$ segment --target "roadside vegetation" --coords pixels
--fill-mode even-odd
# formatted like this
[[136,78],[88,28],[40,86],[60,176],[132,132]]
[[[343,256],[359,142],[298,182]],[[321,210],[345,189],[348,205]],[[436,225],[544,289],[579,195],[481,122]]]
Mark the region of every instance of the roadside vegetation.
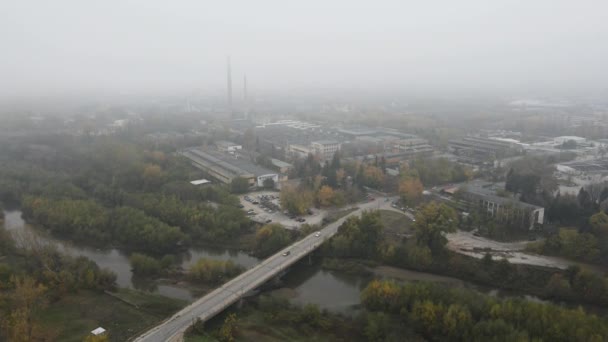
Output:
[[[445,248],[446,240],[444,233],[455,230],[458,219],[453,209],[443,204],[431,202],[420,209],[413,224],[415,234],[410,238],[402,238],[395,242],[393,237],[383,234],[384,227],[377,212],[366,212],[359,218],[349,218],[339,229],[338,234],[322,247],[319,253],[326,258],[355,261],[360,260],[371,261],[381,264],[455,277],[491,287],[524,293],[529,293],[544,298],[604,306],[608,306],[608,280],[605,276],[575,267],[564,270],[553,269],[520,264],[511,264],[505,259],[496,262],[489,255],[481,260],[451,252]],[[330,269],[336,269],[338,261],[332,261],[327,263]],[[364,270],[351,265],[344,266],[344,270]]]

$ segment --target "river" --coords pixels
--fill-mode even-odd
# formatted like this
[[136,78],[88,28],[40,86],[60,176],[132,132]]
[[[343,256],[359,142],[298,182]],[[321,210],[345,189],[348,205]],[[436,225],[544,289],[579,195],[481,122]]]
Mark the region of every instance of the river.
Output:
[[[117,277],[116,282],[119,287],[139,289],[160,294],[169,297],[191,301],[195,298],[188,289],[182,287],[164,284],[151,284],[150,280],[140,279],[133,275],[127,254],[115,249],[99,249],[75,244],[68,241],[57,239],[44,231],[36,229],[25,222],[20,211],[19,210],[5,211],[5,228],[12,232],[24,231],[35,236],[44,242],[54,244],[62,251],[73,256],[84,256],[97,263],[100,267],[109,269],[115,273]],[[251,256],[244,252],[208,246],[204,247],[191,248],[180,256],[182,261],[182,267],[186,269],[200,258],[206,258],[218,260],[230,260],[237,264],[249,269],[260,261],[256,258]]]
[[[376,267],[370,276],[351,275],[340,272],[323,270],[318,261],[311,264],[303,260],[291,267],[287,273],[282,277],[281,288],[271,291],[289,298],[295,304],[315,304],[323,309],[346,314],[356,312],[360,302],[360,292],[375,278],[392,279],[400,282],[425,281],[446,283],[453,287],[462,287],[474,289],[490,295],[502,297],[518,297],[543,302],[538,297],[510,293],[495,289],[483,287],[455,278],[385,266]],[[117,274],[117,286],[148,291],[169,297],[191,301],[196,297],[187,289],[175,285],[153,284],[148,280],[135,277],[132,273],[128,256],[117,249],[102,250],[74,244],[51,236],[40,229],[35,229],[23,221],[20,211],[5,211],[5,228],[10,231],[24,230],[34,234],[45,242],[55,244],[62,250],[74,256],[83,255],[96,262],[100,267],[109,269]],[[259,259],[250,256],[244,252],[207,246],[198,248],[192,248],[182,255],[182,267],[186,268],[201,257],[219,260],[229,260],[248,269],[259,263]]]

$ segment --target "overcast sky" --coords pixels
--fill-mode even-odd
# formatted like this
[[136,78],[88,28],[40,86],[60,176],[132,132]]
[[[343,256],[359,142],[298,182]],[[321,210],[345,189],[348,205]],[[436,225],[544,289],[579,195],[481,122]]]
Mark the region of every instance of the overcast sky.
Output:
[[225,86],[225,57],[231,54],[235,92],[240,90],[245,72],[253,89],[272,91],[288,88],[389,89],[406,92],[413,89],[443,92],[454,90],[476,91],[519,92],[523,89],[602,92],[608,88],[608,0],[483,0],[435,1],[281,0],[273,1],[137,0],[70,1],[64,0],[2,0],[0,7],[0,95],[38,94],[59,92],[104,91],[137,93],[149,91],[222,91]]

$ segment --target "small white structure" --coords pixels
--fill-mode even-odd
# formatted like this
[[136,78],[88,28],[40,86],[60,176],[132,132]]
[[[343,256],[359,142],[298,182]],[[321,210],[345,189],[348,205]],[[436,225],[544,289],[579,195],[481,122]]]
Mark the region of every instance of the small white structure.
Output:
[[198,179],[200,180],[195,180],[190,182],[191,184],[196,185],[201,185],[210,183],[212,182],[206,179]]
[[100,327],[97,328],[91,331],[91,334],[95,336],[103,335],[106,331],[104,328]]
[[238,150],[242,150],[242,145],[237,144],[233,142],[221,140],[222,141],[218,141],[215,143],[217,148],[220,152],[227,153],[231,153],[231,154],[237,151]]

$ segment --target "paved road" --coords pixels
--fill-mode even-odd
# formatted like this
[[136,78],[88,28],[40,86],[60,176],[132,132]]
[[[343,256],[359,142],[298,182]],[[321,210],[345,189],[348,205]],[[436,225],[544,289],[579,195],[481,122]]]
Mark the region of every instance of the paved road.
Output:
[[[380,199],[358,205],[358,209],[338,220],[328,225],[320,231],[321,237],[316,237],[312,234],[298,241],[238,276],[222,286],[189,305],[162,323],[136,338],[134,341],[141,342],[153,342],[180,341],[185,330],[199,317],[203,322],[214,316],[238,300],[246,293],[257,288],[320,246],[322,242],[336,234],[339,226],[349,217],[360,214],[365,210],[371,210],[381,208],[390,207],[390,203]],[[290,251],[289,256],[282,256],[285,251]]]

